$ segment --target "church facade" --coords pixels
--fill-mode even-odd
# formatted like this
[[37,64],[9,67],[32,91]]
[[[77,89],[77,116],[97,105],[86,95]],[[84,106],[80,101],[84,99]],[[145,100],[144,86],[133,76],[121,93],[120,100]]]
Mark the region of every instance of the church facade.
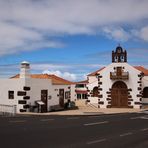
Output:
[[96,71],[88,75],[88,82],[87,86],[88,96],[88,102],[98,107],[99,108],[136,108],[140,109],[143,105],[148,104],[148,70],[143,67],[139,66],[131,66],[131,65],[127,63],[127,54],[126,50],[123,50],[122,47],[118,46],[115,51],[112,51],[112,62],[111,64]]

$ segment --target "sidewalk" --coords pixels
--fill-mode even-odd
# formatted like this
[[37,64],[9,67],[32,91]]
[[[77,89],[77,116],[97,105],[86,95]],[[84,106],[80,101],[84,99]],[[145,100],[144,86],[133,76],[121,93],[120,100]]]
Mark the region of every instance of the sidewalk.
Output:
[[42,113],[35,113],[29,112],[21,113],[19,114],[28,115],[92,115],[107,114],[111,114],[126,113],[133,113],[140,112],[145,110],[147,109],[136,109],[120,108],[116,108],[102,109],[98,108],[96,111],[96,109],[92,109],[90,110],[89,108],[89,110],[85,108],[85,109],[70,110],[58,111],[54,112]]
[[37,113],[27,112],[21,113],[19,114],[28,115],[94,115],[107,114],[111,114],[126,113],[134,113],[141,112],[148,109],[139,109],[123,108],[108,108],[104,109],[102,108],[98,108],[93,105],[87,104],[86,105],[85,100],[78,100],[76,101],[76,105],[78,108],[79,109],[71,110],[57,111],[53,112],[43,113]]

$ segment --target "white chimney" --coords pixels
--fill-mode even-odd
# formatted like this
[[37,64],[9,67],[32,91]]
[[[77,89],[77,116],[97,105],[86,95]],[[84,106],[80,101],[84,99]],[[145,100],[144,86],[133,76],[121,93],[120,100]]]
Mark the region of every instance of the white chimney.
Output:
[[20,74],[20,78],[30,78],[30,63],[26,61],[23,61],[21,64]]

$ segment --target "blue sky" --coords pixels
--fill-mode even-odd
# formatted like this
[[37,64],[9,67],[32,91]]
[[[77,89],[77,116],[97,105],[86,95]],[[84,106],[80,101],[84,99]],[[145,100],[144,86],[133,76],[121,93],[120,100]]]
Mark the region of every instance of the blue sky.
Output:
[[128,62],[133,65],[142,65],[148,69],[148,10],[147,12],[148,4],[148,0],[74,0],[30,0],[0,0],[0,77],[8,77],[19,72],[19,65],[21,61],[29,61],[31,65],[31,73],[45,73],[54,74],[73,81],[76,81],[85,79],[87,74],[111,63],[111,51],[114,50],[119,43],[128,53]]

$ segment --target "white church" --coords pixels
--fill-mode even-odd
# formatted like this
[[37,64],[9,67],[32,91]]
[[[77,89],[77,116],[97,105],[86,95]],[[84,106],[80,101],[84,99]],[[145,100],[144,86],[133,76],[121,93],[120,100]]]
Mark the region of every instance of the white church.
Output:
[[122,47],[118,46],[115,51],[112,51],[112,62],[111,64],[96,71],[92,73],[87,76],[88,80],[87,87],[88,98],[88,102],[98,107],[99,108],[135,108],[139,109],[148,104],[148,70],[145,68],[141,66],[132,66],[127,63],[127,54],[126,50],[123,50]]

